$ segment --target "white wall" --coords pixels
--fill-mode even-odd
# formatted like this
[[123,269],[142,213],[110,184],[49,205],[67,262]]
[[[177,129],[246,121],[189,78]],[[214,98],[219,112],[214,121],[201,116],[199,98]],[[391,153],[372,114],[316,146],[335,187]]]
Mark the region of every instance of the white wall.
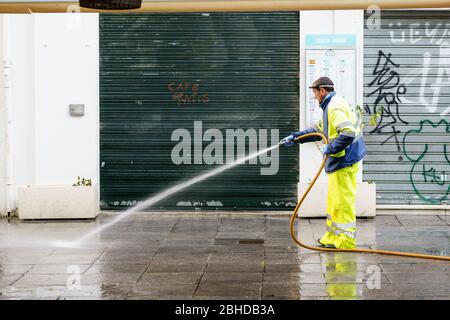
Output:
[[[5,141],[4,136],[5,138],[6,118],[4,104],[3,82],[3,78],[4,77],[0,76],[0,217],[6,210],[6,159],[5,155],[6,151]],[[3,15],[0,15],[0,63],[4,62],[3,61]]]
[[[306,55],[305,36],[308,34],[355,34],[357,39],[356,50],[356,103],[361,106],[363,102],[363,58],[364,14],[363,10],[344,10],[342,11],[308,11],[300,12],[300,125],[299,123],[300,130],[306,129],[306,100],[307,96],[305,80],[306,78]],[[322,156],[315,143],[300,144],[300,172],[298,188],[299,197],[303,194],[317,171],[319,166],[322,161]],[[326,175],[323,171],[311,192],[306,199],[299,213],[300,217],[322,217],[326,215],[327,192],[327,180]],[[357,178],[358,185],[357,189],[356,214],[359,217],[363,216],[365,217],[376,215],[375,205],[376,195],[375,185],[369,185],[366,183],[362,183],[362,165]]]
[[[305,36],[308,34],[356,34],[357,38],[357,48],[356,53],[357,69],[357,104],[362,106],[363,98],[363,56],[364,14],[363,10],[340,10],[336,11],[304,11],[300,12],[300,112],[300,130],[306,129],[306,101],[307,93],[305,89],[306,69],[306,58]],[[307,183],[311,181],[315,174],[322,160],[322,156],[314,143],[300,144],[300,172],[299,183]],[[323,172],[319,178],[317,183],[326,183],[326,174]],[[362,179],[362,170],[360,170],[358,179],[359,183]]]
[[[34,72],[33,63],[33,19],[32,15],[10,15],[10,20],[11,25],[10,29],[13,34],[12,43],[10,44],[12,61],[11,62],[12,95],[11,99],[12,119],[12,145],[11,150],[13,157],[13,181],[15,186],[33,183],[33,165],[34,157],[33,153],[34,149],[33,141],[34,129],[34,108],[33,77]],[[17,199],[17,190],[15,187],[15,194],[14,199]]]
[[[99,51],[98,44],[99,38],[97,14],[35,14],[34,40],[35,84],[34,90],[35,98],[35,177],[34,184],[41,185],[73,184],[78,176],[92,178],[94,183],[98,182],[99,144]],[[69,104],[85,104],[85,115],[81,117],[74,117],[69,114]]]
[[[31,14],[29,15],[11,15],[11,31],[13,39],[11,45],[12,64],[13,154],[14,179],[15,189],[27,185],[72,185],[78,176],[92,178],[94,184],[98,183],[99,172],[99,77],[98,14]],[[85,115],[81,117],[70,117],[69,112],[69,104],[85,104]],[[0,191],[4,189],[4,157],[0,157]],[[0,213],[4,213],[4,199],[0,198]],[[4,115],[0,112],[0,119],[4,119]],[[17,192],[14,200],[17,206]],[[0,125],[0,134],[4,127]]]
[[[33,68],[32,64],[33,52],[32,21],[32,16],[30,15],[2,15],[2,29],[6,16],[8,16],[8,20],[10,33],[8,43],[4,43],[3,36],[1,43],[2,46],[1,73],[3,79],[3,71],[4,59],[3,52],[4,46],[8,46],[11,58],[10,62],[11,66],[11,82],[12,92],[10,96],[12,124],[13,130],[10,134],[12,138],[12,144],[10,148],[12,155],[12,165],[15,169],[13,180],[14,185],[28,183],[32,180],[33,146],[32,142],[33,130],[33,93],[32,86]],[[0,185],[1,194],[0,201],[0,215],[6,214],[6,188],[5,184],[6,168],[6,150],[5,146],[6,122],[4,90],[2,82],[1,91],[1,123],[0,128],[2,140],[0,147],[1,148]],[[17,198],[17,191],[14,197]]]

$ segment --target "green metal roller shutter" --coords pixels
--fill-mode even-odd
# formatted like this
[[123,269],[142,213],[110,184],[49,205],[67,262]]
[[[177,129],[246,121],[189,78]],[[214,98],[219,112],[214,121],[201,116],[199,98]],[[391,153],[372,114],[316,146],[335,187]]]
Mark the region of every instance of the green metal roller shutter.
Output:
[[450,181],[450,16],[450,11],[428,11],[381,11],[381,27],[375,28],[373,17],[367,14],[364,35],[364,94],[367,123],[378,111],[380,115],[376,125],[368,125],[365,130],[365,137],[369,152],[364,162],[364,180],[377,182],[377,204],[440,204],[449,201]]
[[[102,209],[118,209],[131,206],[148,197],[219,166],[209,165],[203,161],[194,165],[194,125],[201,124],[203,133],[209,129],[218,129],[226,142],[226,130],[256,130],[258,143],[270,146],[299,126],[299,13],[142,14],[100,14],[100,184]],[[276,152],[272,156],[272,163],[245,164],[232,169],[170,197],[157,204],[156,209],[252,209],[291,210],[296,202],[298,171],[298,148],[280,150],[278,169],[276,163]],[[172,134],[177,130],[187,129],[192,139],[191,164],[175,164],[171,155],[179,141],[171,141]],[[261,175],[261,168],[265,168],[275,174]],[[227,152],[224,145],[222,158],[226,161]],[[200,142],[204,151],[210,142]],[[249,139],[244,149],[249,151]],[[263,143],[267,134],[267,144]]]

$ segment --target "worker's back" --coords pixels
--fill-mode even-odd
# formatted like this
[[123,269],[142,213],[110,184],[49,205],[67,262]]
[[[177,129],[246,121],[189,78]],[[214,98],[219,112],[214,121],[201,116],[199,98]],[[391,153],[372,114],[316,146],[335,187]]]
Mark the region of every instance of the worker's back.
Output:
[[331,144],[340,134],[354,137],[353,142],[343,150],[335,154],[330,155],[327,161],[325,169],[326,172],[332,172],[351,165],[362,160],[366,153],[366,149],[362,134],[362,119],[359,111],[354,108],[352,108],[344,98],[338,95],[334,95],[325,109],[322,122],[322,126],[324,124],[329,128],[324,128],[324,132],[327,130],[326,134]]

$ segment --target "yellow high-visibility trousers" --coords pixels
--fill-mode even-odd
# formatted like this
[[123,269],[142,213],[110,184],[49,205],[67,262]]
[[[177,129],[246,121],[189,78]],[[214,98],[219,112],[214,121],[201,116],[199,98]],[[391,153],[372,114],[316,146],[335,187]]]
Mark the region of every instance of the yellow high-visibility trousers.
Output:
[[351,166],[340,169],[327,175],[328,179],[327,217],[327,231],[320,240],[321,243],[327,245],[333,245],[337,248],[345,249],[356,247],[356,216],[355,211],[356,189],[356,181],[359,168],[359,162]]

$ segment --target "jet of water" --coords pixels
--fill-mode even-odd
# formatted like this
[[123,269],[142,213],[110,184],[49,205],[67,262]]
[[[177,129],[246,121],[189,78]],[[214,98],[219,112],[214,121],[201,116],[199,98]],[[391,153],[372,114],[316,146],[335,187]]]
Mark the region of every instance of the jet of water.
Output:
[[72,243],[62,242],[57,243],[58,246],[65,246],[65,245],[77,247],[82,242],[96,234],[112,226],[125,218],[131,214],[151,206],[173,194],[174,194],[192,185],[207,179],[229,169],[268,152],[280,146],[278,144],[257,152],[247,156],[236,160],[230,163],[217,168],[173,187],[147,199],[141,203],[133,207],[128,209],[107,223],[95,229],[84,235]]

